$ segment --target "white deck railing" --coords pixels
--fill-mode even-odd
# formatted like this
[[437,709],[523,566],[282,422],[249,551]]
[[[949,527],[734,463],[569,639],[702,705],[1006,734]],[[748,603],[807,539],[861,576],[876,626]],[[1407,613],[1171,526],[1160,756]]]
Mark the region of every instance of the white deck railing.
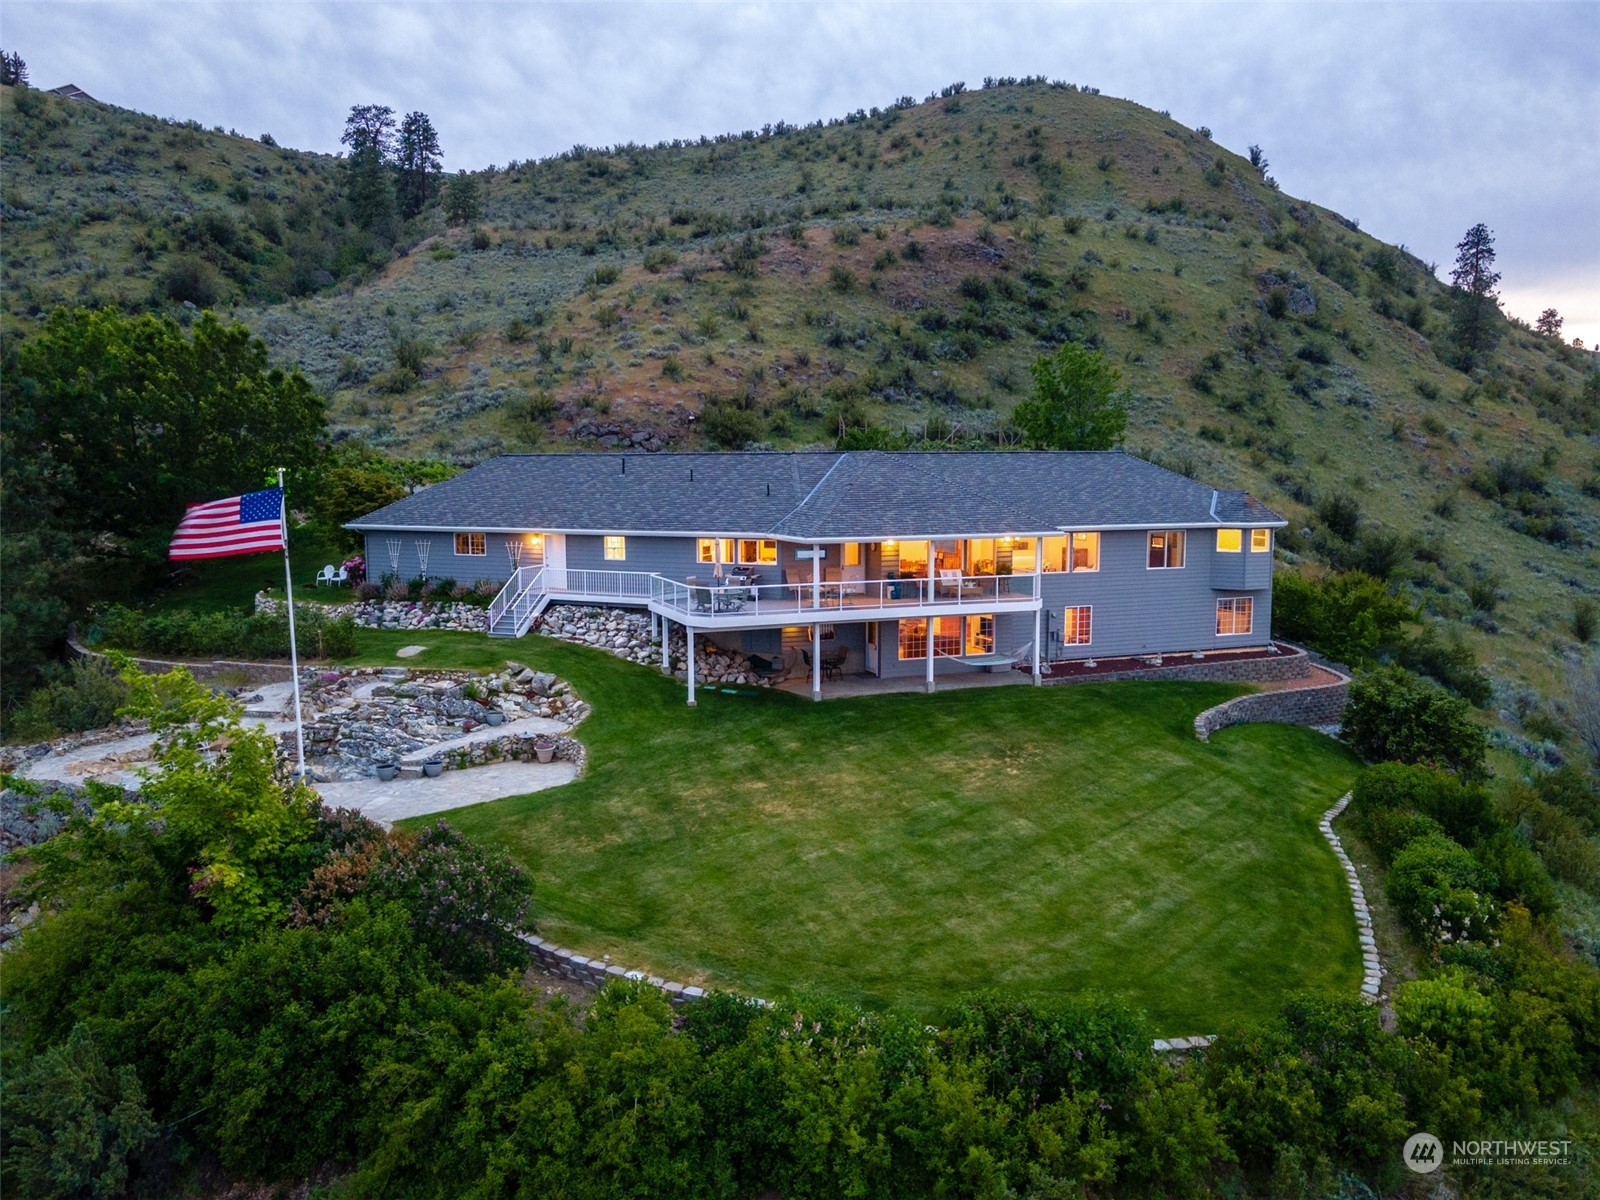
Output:
[[618,570],[595,570],[546,567],[543,590],[553,596],[571,595],[600,598],[624,598],[646,600],[652,596],[652,580],[658,577],[646,572],[634,572]]
[[518,610],[537,602],[543,567],[518,567],[489,606],[487,616],[489,629],[493,629],[502,617],[510,612],[515,619],[519,614]]
[[931,606],[985,609],[1012,603],[1027,604],[1034,599],[1034,575],[999,576],[954,576],[933,579],[855,580],[742,585],[681,582],[653,575],[650,597],[658,606],[695,617],[814,616],[820,612],[856,613],[877,611],[892,612]]

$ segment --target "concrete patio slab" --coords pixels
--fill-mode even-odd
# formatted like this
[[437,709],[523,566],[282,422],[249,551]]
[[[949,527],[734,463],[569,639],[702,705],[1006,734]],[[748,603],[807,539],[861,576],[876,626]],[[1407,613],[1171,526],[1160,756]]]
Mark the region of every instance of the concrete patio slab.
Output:
[[548,764],[505,762],[446,772],[437,778],[398,778],[389,782],[367,780],[314,784],[328,806],[352,808],[387,828],[397,820],[417,816],[430,815],[485,802],[535,792],[571,782],[577,775],[576,765],[567,761],[556,761]]

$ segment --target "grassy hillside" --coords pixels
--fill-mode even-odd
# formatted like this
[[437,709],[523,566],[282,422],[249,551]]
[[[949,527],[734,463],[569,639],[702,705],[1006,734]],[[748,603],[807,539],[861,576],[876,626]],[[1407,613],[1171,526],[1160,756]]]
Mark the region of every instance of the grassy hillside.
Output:
[[[1036,83],[983,88],[829,123],[646,148],[588,149],[481,173],[482,220],[452,229],[431,209],[399,241],[410,251],[387,262],[341,218],[336,161],[118,112],[33,97],[29,114],[5,97],[5,276],[13,314],[78,296],[150,303],[175,255],[197,256],[217,270],[232,310],[330,393],[336,431],[400,453],[473,461],[504,449],[831,444],[846,429],[921,441],[1007,444],[1009,409],[1028,391],[1030,362],[1068,337],[1099,346],[1122,371],[1134,400],[1129,447],[1221,486],[1247,487],[1295,519],[1288,552],[1392,567],[1430,609],[1461,628],[1493,668],[1548,685],[1569,641],[1575,601],[1600,592],[1600,446],[1594,359],[1506,323],[1490,369],[1468,376],[1447,365],[1448,294],[1425,264],[1360,232],[1354,221],[1282,193],[1245,159],[1159,113],[1090,92]],[[184,239],[220,214],[250,242],[248,261]],[[306,274],[289,235],[296,222],[320,230],[323,265]],[[283,243],[261,231],[279,213]]]

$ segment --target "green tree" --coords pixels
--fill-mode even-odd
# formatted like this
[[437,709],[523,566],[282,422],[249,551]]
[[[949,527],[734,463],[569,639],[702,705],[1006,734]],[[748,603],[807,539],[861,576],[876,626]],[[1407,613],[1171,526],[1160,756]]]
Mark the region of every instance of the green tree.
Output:
[[9,702],[30,686],[51,642],[64,635],[64,621],[92,601],[129,596],[147,587],[165,566],[166,545],[187,504],[259,487],[267,470],[278,465],[315,466],[325,425],[324,404],[300,374],[269,367],[266,345],[241,325],[224,325],[209,313],[201,314],[187,334],[172,318],[122,315],[114,310],[60,309],[51,312],[40,331],[6,356],[0,404],[0,451],[7,466],[0,480],[0,554],[5,566],[0,623],[0,666]]
[[27,65],[18,52],[8,52],[0,51],[0,85],[11,86],[27,86],[29,82]]
[[396,146],[396,164],[398,175],[396,191],[400,215],[407,220],[414,217],[424,209],[436,192],[442,164],[440,142],[427,114],[419,111],[408,113],[400,125]]
[[1381,580],[1355,570],[1315,580],[1294,571],[1282,571],[1274,580],[1273,627],[1277,635],[1302,643],[1347,664],[1368,663],[1380,648],[1397,643],[1406,623],[1417,619],[1416,610],[1407,602],[1391,594]]
[[1479,365],[1493,345],[1495,334],[1494,318],[1499,315],[1496,286],[1502,276],[1493,270],[1496,255],[1493,235],[1486,225],[1480,222],[1469,229],[1457,247],[1457,259],[1451,278],[1455,293],[1453,336],[1465,368]]
[[451,178],[445,189],[444,202],[447,220],[454,225],[465,224],[477,218],[481,211],[480,193],[477,180],[463,169]]
[[346,163],[347,195],[352,215],[359,226],[370,229],[384,221],[393,211],[393,199],[388,169],[395,148],[395,124],[392,108],[380,105],[356,105],[351,108],[340,142],[350,148]]
[[1560,341],[1564,320],[1556,309],[1552,307],[1542,311],[1535,324],[1536,332],[1543,336]]
[[1126,427],[1127,407],[1119,391],[1120,373],[1097,352],[1068,341],[1052,356],[1042,356],[1033,364],[1034,396],[1018,405],[1012,419],[1022,431],[1029,446],[1042,449],[1073,450],[1108,450],[1121,443]]

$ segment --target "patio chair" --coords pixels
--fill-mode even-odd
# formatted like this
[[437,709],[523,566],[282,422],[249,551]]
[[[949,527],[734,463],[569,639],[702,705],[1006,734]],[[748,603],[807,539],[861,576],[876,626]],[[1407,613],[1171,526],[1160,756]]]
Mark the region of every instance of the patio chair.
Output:
[[348,586],[350,582],[349,572],[346,567],[340,565],[332,581],[335,586]]
[[848,658],[848,647],[840,645],[824,654],[822,660],[823,674],[829,678],[841,678],[844,666]]
[[318,572],[313,585],[319,587],[325,584],[332,586],[336,579],[335,570],[333,564],[327,564]]
[[694,612],[710,612],[714,610],[713,595],[709,587],[700,584],[696,581],[687,581],[693,601]]

